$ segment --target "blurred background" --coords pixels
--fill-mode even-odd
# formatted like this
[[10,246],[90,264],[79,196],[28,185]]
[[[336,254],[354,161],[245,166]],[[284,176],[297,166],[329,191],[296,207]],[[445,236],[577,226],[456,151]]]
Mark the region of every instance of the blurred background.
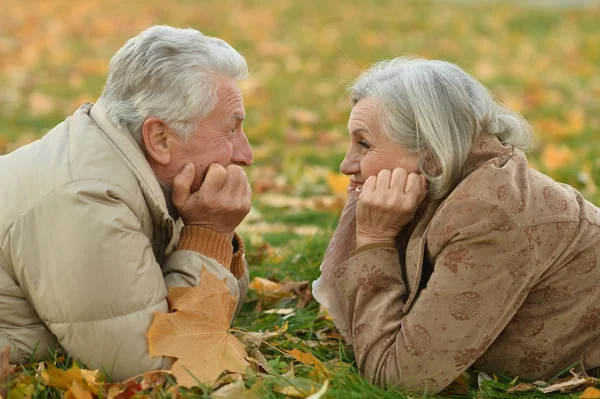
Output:
[[530,156],[530,166],[578,188],[587,198],[600,206],[600,5],[598,1],[536,0],[512,2],[476,1],[429,1],[257,0],[147,1],[141,2],[73,0],[18,1],[0,0],[0,155],[40,137],[87,101],[95,102],[103,87],[109,60],[125,41],[153,23],[189,27],[226,40],[246,57],[252,73],[242,86],[248,117],[244,128],[254,148],[255,166],[248,171],[255,195],[253,212],[244,225],[251,245],[270,249],[332,228],[345,199],[346,178],[338,173],[348,142],[346,127],[350,106],[344,89],[366,67],[375,61],[401,55],[417,55],[455,62],[495,92],[506,103],[529,119],[539,139],[539,149]]

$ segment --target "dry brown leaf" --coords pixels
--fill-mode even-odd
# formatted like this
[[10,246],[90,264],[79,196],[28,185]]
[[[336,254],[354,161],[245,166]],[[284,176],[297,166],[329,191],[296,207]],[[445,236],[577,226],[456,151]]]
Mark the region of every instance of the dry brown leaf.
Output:
[[240,380],[221,387],[217,390],[211,393],[210,397],[213,399],[242,399],[246,397],[246,389],[243,380]]
[[286,352],[294,358],[299,361],[307,364],[314,365],[316,370],[317,374],[323,378],[331,378],[332,374],[326,367],[323,363],[310,353],[304,352],[296,348],[286,351]]
[[587,376],[583,376],[575,372],[571,368],[570,372],[573,376],[570,378],[566,378],[562,379],[558,382],[548,386],[544,387],[539,387],[538,389],[545,394],[553,392],[567,392],[571,391],[576,388],[583,386],[595,386],[598,382],[599,379]]
[[594,387],[588,387],[579,398],[580,399],[600,399],[600,390]]
[[275,338],[286,332],[288,328],[288,324],[286,320],[283,326],[272,332],[268,331],[262,332],[263,331],[255,332],[244,332],[242,336],[240,337],[240,341],[245,345],[246,349],[255,348],[260,348],[262,344],[266,341],[270,339]]
[[259,277],[255,277],[249,285],[249,288],[254,290],[258,293],[261,304],[266,307],[271,306],[280,300],[284,298],[289,298],[294,296],[294,294],[288,290],[284,289],[282,284],[263,278]]
[[535,389],[537,389],[535,385],[527,383],[519,383],[519,384],[506,390],[506,393],[522,392],[526,392]]
[[177,358],[171,369],[180,386],[189,387],[196,385],[198,381],[208,385],[213,384],[223,371],[244,373],[249,364],[245,359],[247,355],[243,345],[230,331],[230,324],[236,305],[236,298],[231,296],[224,280],[220,280],[210,272],[204,272],[199,287],[179,287],[170,289],[168,299],[172,313],[156,313],[147,335],[149,343],[150,355],[155,356],[168,356]]
[[8,380],[12,373],[14,369],[10,362],[10,347],[6,347],[0,351],[0,396],[5,397],[7,393],[8,387],[3,385],[8,384]]

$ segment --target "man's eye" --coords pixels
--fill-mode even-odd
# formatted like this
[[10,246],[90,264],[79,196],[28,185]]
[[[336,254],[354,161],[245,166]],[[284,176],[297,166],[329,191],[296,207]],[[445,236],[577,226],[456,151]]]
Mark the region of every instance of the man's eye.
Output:
[[364,148],[369,149],[370,149],[370,145],[367,142],[363,141],[359,141],[358,144]]

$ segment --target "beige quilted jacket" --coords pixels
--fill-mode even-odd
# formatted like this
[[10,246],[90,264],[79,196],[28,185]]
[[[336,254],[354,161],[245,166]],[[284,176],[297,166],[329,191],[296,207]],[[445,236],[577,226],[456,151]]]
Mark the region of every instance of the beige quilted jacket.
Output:
[[[579,360],[586,370],[600,365],[600,210],[574,189],[527,167],[526,157],[521,151],[501,144],[495,137],[484,135],[474,145],[467,163],[471,172],[445,200],[424,204],[413,222],[398,239],[395,247],[367,246],[355,250],[335,268],[332,279],[343,310],[336,320],[353,344],[359,369],[368,378],[379,385],[435,393],[443,389],[472,364],[479,370],[516,376],[526,379],[547,379]],[[345,212],[347,218],[352,218],[353,212]]]
[[116,130],[108,121],[100,105],[86,104],[41,139],[0,158],[0,348],[11,347],[11,362],[23,362],[34,352],[35,357],[47,357],[57,349],[64,350],[91,368],[104,368],[114,379],[121,380],[152,369],[168,367],[171,359],[149,357],[146,334],[154,312],[168,312],[167,287],[198,285],[201,273],[206,270],[226,279],[230,290],[242,303],[247,290],[248,276],[241,239],[237,239],[237,250],[234,255],[232,243],[212,231],[195,227],[183,227],[169,215],[164,195],[139,146],[127,135]]

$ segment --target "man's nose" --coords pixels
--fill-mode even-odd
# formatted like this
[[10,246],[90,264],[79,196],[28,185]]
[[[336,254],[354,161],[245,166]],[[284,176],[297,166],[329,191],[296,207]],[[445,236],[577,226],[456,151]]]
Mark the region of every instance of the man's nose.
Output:
[[232,163],[241,166],[248,166],[252,165],[253,161],[253,154],[247,137],[243,131],[233,139],[233,146]]
[[340,172],[346,175],[352,175],[360,173],[360,163],[356,155],[349,149],[344,158],[340,166]]

